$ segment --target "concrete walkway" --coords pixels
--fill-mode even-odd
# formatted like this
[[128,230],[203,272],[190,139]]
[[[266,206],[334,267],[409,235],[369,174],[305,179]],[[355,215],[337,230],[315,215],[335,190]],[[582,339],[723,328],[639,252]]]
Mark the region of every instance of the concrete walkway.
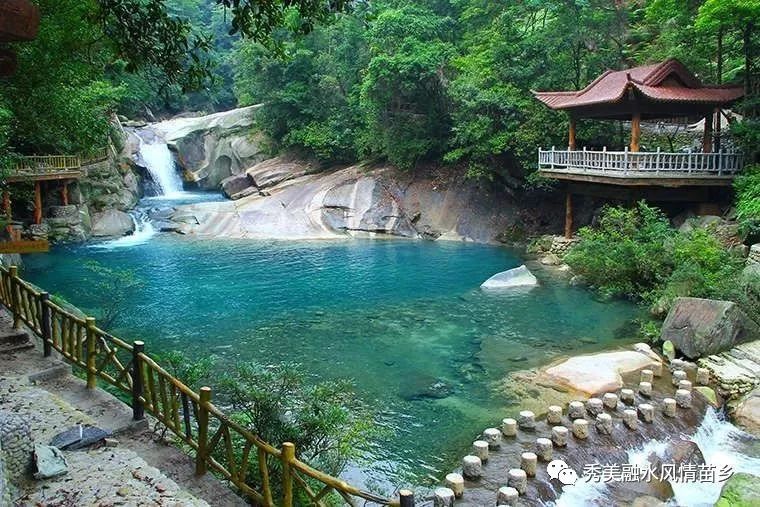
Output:
[[[155,442],[146,422],[137,425],[131,420],[131,408],[101,389],[87,390],[83,380],[72,375],[70,367],[56,359],[42,357],[40,343],[33,348],[0,354],[0,411],[20,415],[29,423],[35,443],[48,444],[53,436],[77,424],[89,424],[113,431],[118,446],[64,452],[68,465],[68,473],[57,478],[38,481],[29,479],[17,490],[18,505],[62,505],[241,506],[247,504],[223,483],[210,474],[200,478],[194,477],[194,460],[169,444]],[[3,310],[0,314],[0,334],[11,329],[10,317]]]

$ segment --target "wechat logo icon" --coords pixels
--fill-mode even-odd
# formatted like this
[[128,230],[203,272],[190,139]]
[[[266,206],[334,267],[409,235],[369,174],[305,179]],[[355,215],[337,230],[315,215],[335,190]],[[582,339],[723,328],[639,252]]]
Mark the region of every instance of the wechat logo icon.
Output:
[[551,479],[557,479],[565,486],[574,485],[578,478],[577,473],[572,469],[562,460],[552,460],[547,466],[547,472]]

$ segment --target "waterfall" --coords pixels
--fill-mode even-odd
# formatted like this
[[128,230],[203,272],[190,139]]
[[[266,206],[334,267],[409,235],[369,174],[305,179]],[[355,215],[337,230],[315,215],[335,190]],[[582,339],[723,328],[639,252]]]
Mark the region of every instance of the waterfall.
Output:
[[175,197],[183,192],[183,187],[181,178],[176,169],[174,158],[166,143],[158,139],[154,139],[152,143],[147,143],[141,139],[139,150],[139,157],[150,174],[151,178],[157,187],[160,196]]

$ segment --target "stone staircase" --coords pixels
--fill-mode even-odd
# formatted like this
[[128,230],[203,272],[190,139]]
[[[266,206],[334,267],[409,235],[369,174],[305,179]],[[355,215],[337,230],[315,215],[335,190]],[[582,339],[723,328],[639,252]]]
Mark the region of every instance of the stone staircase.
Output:
[[[72,374],[71,367],[54,357],[44,358],[37,337],[31,338],[28,331],[12,329],[12,323],[7,313],[0,311],[0,469],[9,480],[0,484],[0,505],[75,505],[242,506],[247,504],[223,483],[210,474],[200,478],[194,477],[194,460],[170,443],[157,440],[150,428],[156,422],[147,420],[134,423],[130,407],[102,389],[87,389],[85,381]],[[92,425],[112,432],[113,439],[83,450],[63,452],[69,471],[63,476],[40,480],[32,480],[34,444],[48,445],[54,436],[77,425]],[[25,431],[17,430],[20,423]]]
[[2,325],[0,328],[0,354],[7,354],[29,349],[34,348],[34,344],[26,331],[12,329]]

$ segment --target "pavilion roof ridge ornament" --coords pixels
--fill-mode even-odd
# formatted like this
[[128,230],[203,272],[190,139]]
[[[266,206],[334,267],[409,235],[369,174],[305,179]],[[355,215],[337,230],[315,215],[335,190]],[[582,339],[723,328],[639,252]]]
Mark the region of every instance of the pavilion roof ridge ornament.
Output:
[[[666,103],[671,105],[662,112],[670,116],[685,116],[689,114],[701,114],[709,109],[729,105],[744,95],[743,87],[736,86],[706,86],[686,67],[677,59],[671,58],[658,63],[634,67],[623,70],[607,70],[582,89],[575,91],[532,91],[535,97],[552,109],[572,111],[580,116],[615,118],[623,118],[629,115],[634,102],[650,102],[659,104]],[[648,112],[645,106],[642,114],[644,118],[658,117],[658,107],[652,107]],[[635,95],[625,100],[629,91],[633,91]]]

